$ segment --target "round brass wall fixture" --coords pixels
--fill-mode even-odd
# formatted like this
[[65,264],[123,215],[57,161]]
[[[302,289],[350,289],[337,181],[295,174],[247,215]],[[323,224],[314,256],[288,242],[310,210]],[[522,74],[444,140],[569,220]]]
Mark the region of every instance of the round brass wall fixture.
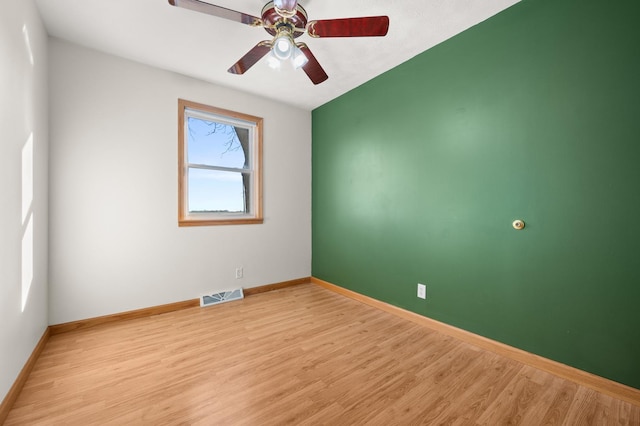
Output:
[[521,230],[524,229],[525,225],[524,221],[520,220],[515,220],[512,224],[513,228],[517,230]]

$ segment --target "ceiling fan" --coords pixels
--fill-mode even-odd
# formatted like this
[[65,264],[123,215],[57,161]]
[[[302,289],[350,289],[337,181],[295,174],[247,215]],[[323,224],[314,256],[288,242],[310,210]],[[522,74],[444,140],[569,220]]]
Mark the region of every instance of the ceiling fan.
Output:
[[269,53],[268,64],[276,68],[283,61],[291,60],[295,68],[302,68],[313,83],[318,84],[326,80],[328,76],[306,44],[301,42],[297,43],[293,40],[306,33],[313,38],[334,37],[357,37],[386,36],[390,19],[386,16],[378,16],[308,21],[306,10],[294,0],[275,0],[267,2],[262,10],[260,18],[198,0],[168,0],[171,5],[227,19],[254,27],[263,27],[273,38],[269,40],[261,41],[229,68],[228,72],[235,74],[243,74],[265,56]]

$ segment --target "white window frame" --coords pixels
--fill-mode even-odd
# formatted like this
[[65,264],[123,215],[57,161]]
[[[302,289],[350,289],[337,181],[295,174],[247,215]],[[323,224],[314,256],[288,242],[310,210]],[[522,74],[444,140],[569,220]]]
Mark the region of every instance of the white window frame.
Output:
[[[179,195],[178,222],[179,226],[201,226],[243,224],[256,224],[263,223],[262,198],[262,132],[263,118],[219,108],[182,99],[178,99],[178,135]],[[238,169],[207,165],[188,163],[188,117],[191,117],[247,129],[249,133],[249,163],[247,169]],[[241,213],[215,212],[189,212],[189,205],[188,174],[190,169],[199,169],[241,172],[250,175],[250,181],[248,198],[249,204],[249,212]]]

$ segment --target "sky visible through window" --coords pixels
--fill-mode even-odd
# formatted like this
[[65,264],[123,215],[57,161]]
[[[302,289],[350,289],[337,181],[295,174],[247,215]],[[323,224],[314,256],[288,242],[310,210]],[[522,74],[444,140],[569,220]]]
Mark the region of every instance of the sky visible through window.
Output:
[[[194,164],[218,167],[242,169],[245,167],[245,155],[234,127],[230,125],[223,124],[192,117],[188,117],[188,129],[187,154],[189,164]],[[188,171],[188,188],[189,212],[226,212],[241,213],[245,211],[244,192],[242,173],[224,170],[215,170],[190,167]]]

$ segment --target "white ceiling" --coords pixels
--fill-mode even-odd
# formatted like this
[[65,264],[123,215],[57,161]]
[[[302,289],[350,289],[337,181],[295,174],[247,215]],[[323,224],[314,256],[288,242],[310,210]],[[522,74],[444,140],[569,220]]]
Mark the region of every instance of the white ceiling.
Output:
[[[382,15],[390,16],[389,34],[384,38],[335,38],[313,39],[306,34],[296,40],[306,42],[329,76],[327,81],[314,87],[303,71],[290,69],[271,70],[263,59],[243,75],[231,75],[225,71],[257,43],[272,38],[261,28],[254,28],[231,21],[169,5],[167,0],[36,0],[49,34],[77,44],[153,66],[266,97],[310,110],[327,102],[518,2],[512,0],[298,0],[308,13],[309,20]],[[266,0],[206,0],[210,3],[259,17]]]

